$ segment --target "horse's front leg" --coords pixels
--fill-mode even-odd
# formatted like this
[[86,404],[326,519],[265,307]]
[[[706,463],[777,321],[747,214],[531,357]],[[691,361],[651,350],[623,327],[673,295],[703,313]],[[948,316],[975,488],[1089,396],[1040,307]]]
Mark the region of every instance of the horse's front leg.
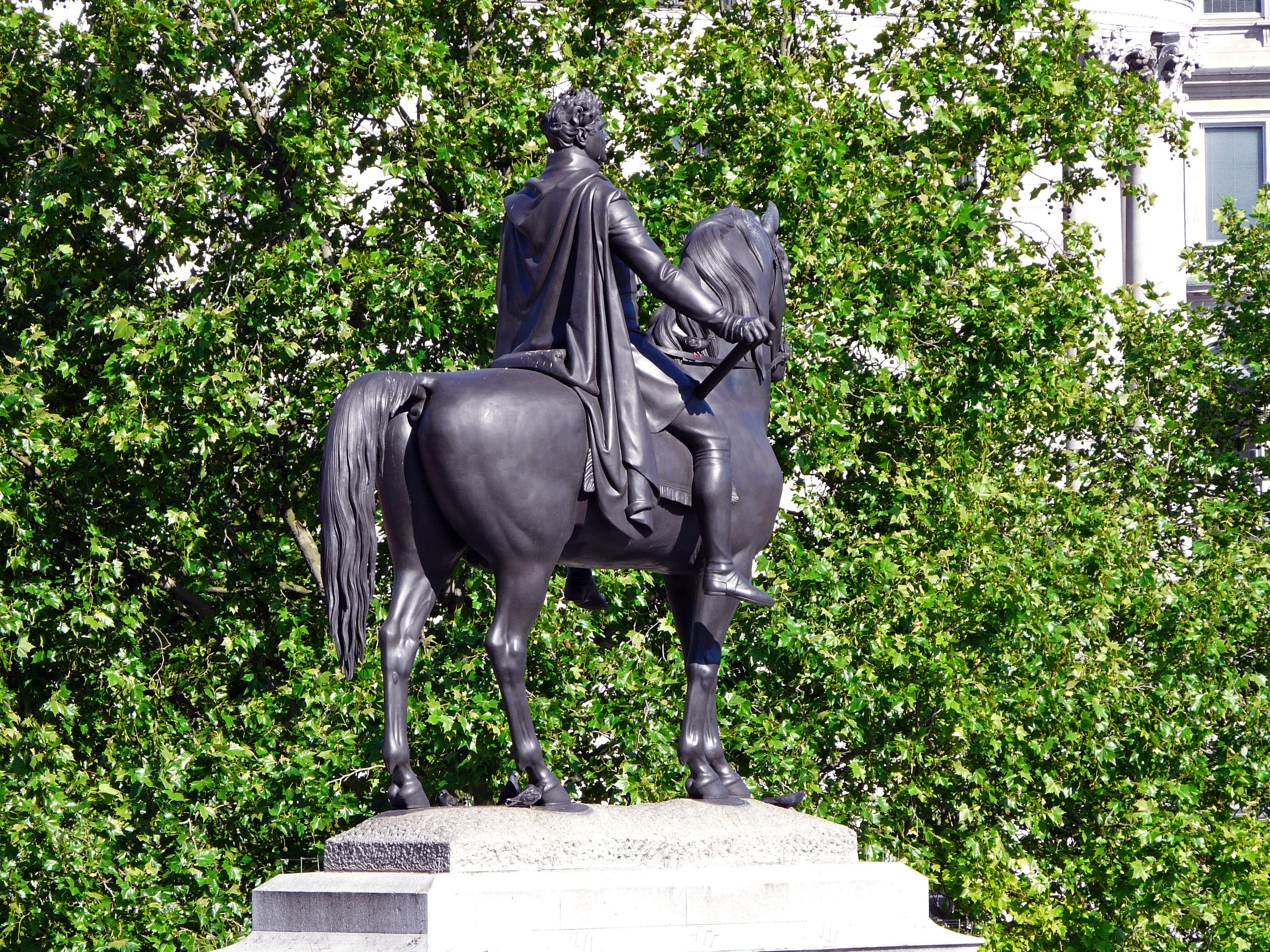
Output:
[[703,692],[707,697],[707,707],[703,721],[703,743],[706,758],[728,790],[730,796],[745,798],[751,798],[750,790],[741,777],[728,761],[722,743],[717,717],[717,687],[718,665],[714,665],[710,672],[702,672],[701,677],[703,681],[708,681],[708,685],[703,686]]
[[554,565],[522,565],[496,567],[496,606],[493,622],[486,636],[486,650],[495,673],[509,721],[514,759],[517,769],[528,776],[530,781],[542,790],[542,805],[565,805],[573,802],[554,773],[546,766],[530,713],[525,682],[528,636],[543,606]]
[[678,747],[679,759],[691,772],[686,784],[689,797],[707,799],[730,796],[750,797],[748,787],[728,762],[721,742],[716,707],[718,672],[724,635],[738,604],[733,598],[705,594],[701,589],[699,579],[687,576],[666,576],[665,583],[683,652],[687,684],[684,713]]

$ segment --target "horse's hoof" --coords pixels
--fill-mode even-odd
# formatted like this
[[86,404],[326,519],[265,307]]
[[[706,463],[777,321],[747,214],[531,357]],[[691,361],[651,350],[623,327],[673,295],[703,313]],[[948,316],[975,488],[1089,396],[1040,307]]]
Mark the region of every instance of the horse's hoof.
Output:
[[707,568],[704,573],[702,583],[702,591],[707,594],[732,597],[756,606],[769,608],[775,606],[775,599],[743,578],[734,570],[723,572]]
[[725,784],[712,772],[698,776],[690,776],[687,780],[685,785],[688,797],[692,799],[705,800],[724,800],[731,797]]
[[541,796],[536,805],[543,808],[549,808],[557,806],[566,806],[574,802],[562,784],[552,776],[552,781],[540,785]]
[[519,783],[520,775],[513,770],[504,789],[502,799],[509,803],[518,796],[529,791],[531,786],[535,792],[532,799],[526,803],[522,801],[516,804],[548,809],[565,808],[563,812],[568,812],[567,807],[573,802],[568,793],[555,774],[543,765],[537,769],[531,767],[526,769],[526,779],[530,781],[522,789]]
[[390,806],[396,810],[411,810],[429,808],[431,805],[420,783],[417,778],[412,778],[401,785],[392,783],[386,792]]
[[539,787],[541,794],[540,798],[534,805],[534,809],[563,813],[587,813],[591,812],[589,807],[572,799],[564,787],[554,775],[549,772],[549,779]]
[[722,766],[713,763],[711,764],[716,774],[727,789],[730,796],[748,800],[752,795],[748,787],[740,776],[726,761]]

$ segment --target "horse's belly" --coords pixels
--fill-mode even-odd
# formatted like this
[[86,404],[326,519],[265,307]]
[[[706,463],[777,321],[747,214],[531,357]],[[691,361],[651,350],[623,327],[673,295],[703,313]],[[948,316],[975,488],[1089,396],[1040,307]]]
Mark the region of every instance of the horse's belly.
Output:
[[635,541],[619,531],[605,519],[592,498],[578,502],[578,516],[575,529],[560,558],[560,564],[573,566],[604,569],[635,569],[673,575],[693,572],[693,558],[699,543],[699,534],[695,515],[689,507],[663,502],[653,513],[654,531],[648,536]]

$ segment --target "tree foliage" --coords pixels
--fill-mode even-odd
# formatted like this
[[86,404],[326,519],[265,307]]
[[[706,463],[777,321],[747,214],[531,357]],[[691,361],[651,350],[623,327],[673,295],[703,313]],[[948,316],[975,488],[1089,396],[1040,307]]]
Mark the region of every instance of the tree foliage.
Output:
[[[758,566],[779,607],[738,616],[722,668],[720,714],[735,761],[759,792],[810,789],[806,808],[857,827],[866,858],[903,860],[928,875],[952,912],[1001,949],[1263,949],[1270,941],[1265,507],[1263,462],[1247,449],[1264,438],[1265,214],[1193,263],[1214,286],[1214,321],[1097,288],[1088,233],[1073,225],[1057,254],[1030,244],[1003,210],[1031,188],[1067,205],[1095,186],[1094,167],[1124,173],[1155,131],[1179,137],[1182,123],[1149,86],[1088,56],[1090,24],[1064,1],[902,0],[880,35],[850,32],[874,2],[827,14],[815,3],[712,3],[292,0],[89,2],[79,20],[54,28],[42,12],[6,0],[0,11],[0,353],[0,666],[2,942],[14,949],[211,949],[248,929],[250,887],[375,809],[381,797],[377,663],[340,680],[301,539],[314,524],[321,431],[334,395],[364,370],[478,367],[489,359],[500,204],[545,158],[536,119],[561,83],[589,83],[611,105],[616,177],[662,245],[674,250],[691,222],[726,202],[777,203],[793,270],[788,327],[796,359],[775,397],[772,435],[795,496]],[[625,802],[678,795],[683,779],[673,751],[683,684],[664,598],[642,573],[603,574],[613,611],[592,617],[550,600],[530,649],[532,703],[551,765],[585,798]],[[414,681],[412,741],[424,785],[491,802],[511,762],[496,686],[481,653],[493,599],[487,574],[463,567],[430,623]],[[1041,161],[1069,170],[1048,186],[1033,175]]]

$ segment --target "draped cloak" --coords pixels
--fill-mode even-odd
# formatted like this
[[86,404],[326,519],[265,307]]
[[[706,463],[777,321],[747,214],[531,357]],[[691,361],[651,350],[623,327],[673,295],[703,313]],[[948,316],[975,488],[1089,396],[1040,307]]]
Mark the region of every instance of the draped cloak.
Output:
[[530,179],[522,190],[506,198],[497,286],[498,327],[494,367],[521,367],[549,374],[574,388],[585,409],[598,507],[608,521],[633,539],[651,530],[650,512],[658,503],[658,480],[655,458],[609,244],[608,206],[625,195],[579,152],[567,148],[551,154],[541,177]]

